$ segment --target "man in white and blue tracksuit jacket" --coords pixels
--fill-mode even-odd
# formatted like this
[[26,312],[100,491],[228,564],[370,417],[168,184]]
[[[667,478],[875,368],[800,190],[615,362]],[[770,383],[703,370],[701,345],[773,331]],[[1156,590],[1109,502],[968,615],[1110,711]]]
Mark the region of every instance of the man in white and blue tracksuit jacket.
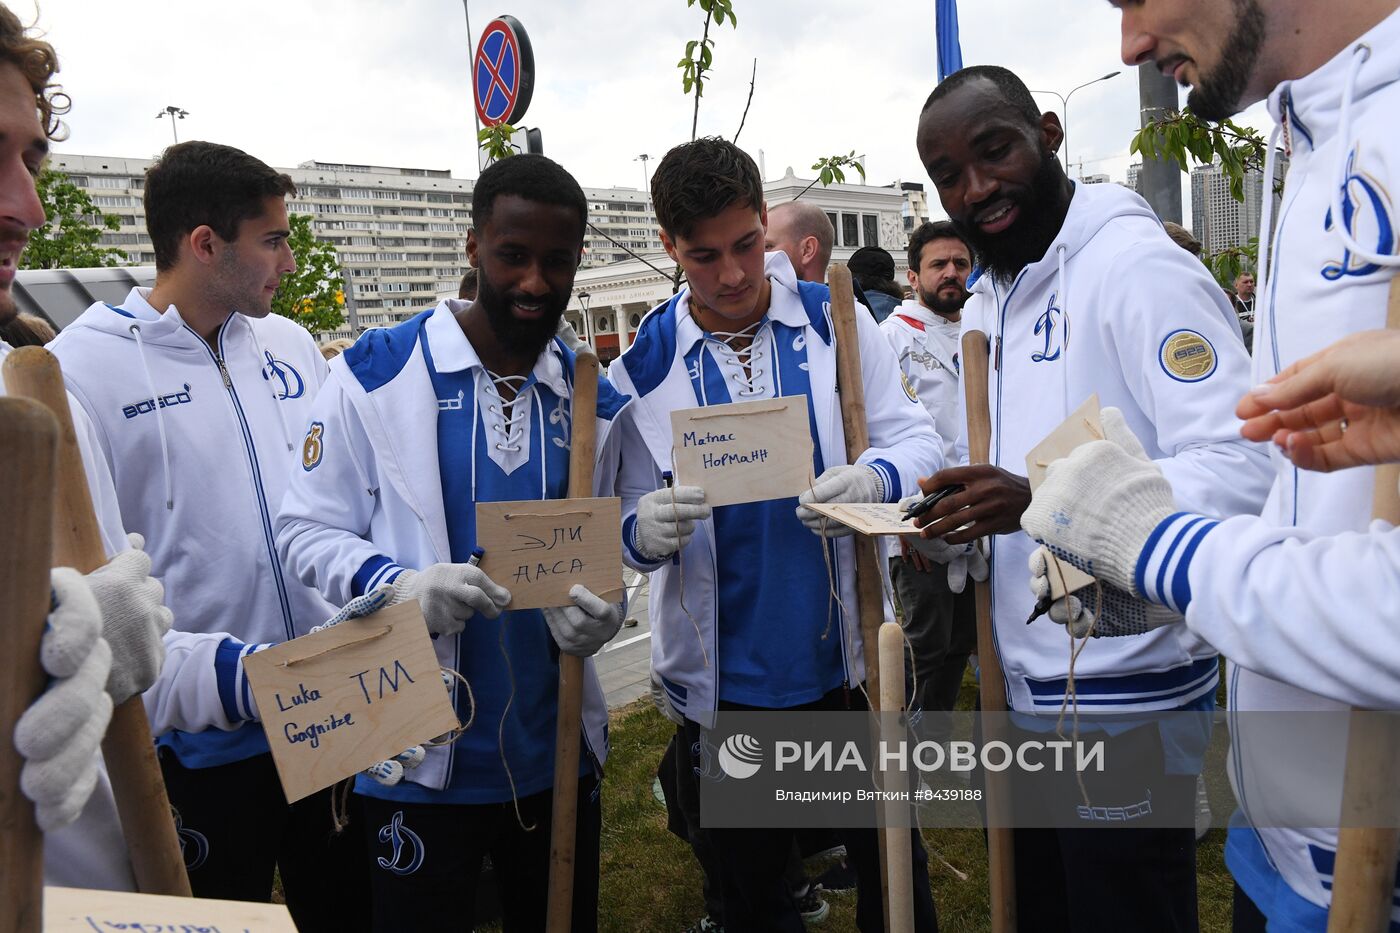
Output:
[[[1346,708],[1400,709],[1400,640],[1391,621],[1400,586],[1400,532],[1384,522],[1369,522],[1376,470],[1367,466],[1328,474],[1301,471],[1272,448],[1273,485],[1261,515],[1216,521],[1172,484],[1170,495],[1125,492],[1133,467],[1086,449],[1083,461],[1068,461],[1027,516],[1027,528],[1049,543],[1074,543],[1053,530],[1052,514],[1072,515],[1077,545],[1067,550],[1120,571],[1139,596],[1185,615],[1185,628],[1227,655],[1232,725],[1231,777],[1240,805],[1228,837],[1225,859],[1237,883],[1234,924],[1236,931],[1320,931],[1327,928],[1338,835],[1318,814],[1339,815],[1347,754]],[[1203,75],[1191,73],[1192,104],[1218,119],[1265,95],[1275,124],[1265,177],[1271,177],[1277,144],[1292,157],[1274,233],[1262,247],[1254,349],[1254,378],[1259,383],[1348,334],[1383,327],[1396,266],[1400,145],[1392,119],[1400,104],[1400,13],[1394,0],[1327,8],[1270,9],[1264,21],[1250,20],[1257,10],[1230,8],[1231,23],[1216,38],[1253,35],[1236,84],[1214,81],[1208,64],[1228,52],[1199,45],[1180,24],[1207,4],[1168,3],[1155,10],[1123,8],[1123,53],[1136,63],[1180,48],[1207,67]],[[1301,711],[1333,717],[1329,733],[1298,741],[1251,722],[1250,711]],[[1133,526],[1088,547],[1105,523],[1091,516],[1102,508],[1135,516]],[[1068,491],[1092,476],[1094,505]],[[1140,490],[1156,490],[1159,482],[1147,474]],[[1400,929],[1400,910],[1393,910],[1391,929]]]
[[[984,270],[964,311],[964,330],[981,329],[990,338],[989,397],[991,424],[990,465],[947,469],[926,483],[928,489],[961,482],[969,488],[941,502],[929,527],[953,543],[970,536],[993,534],[992,615],[1011,710],[1049,717],[1025,726],[1032,731],[1050,730],[1070,688],[1070,649],[1063,629],[1047,622],[1026,625],[1036,601],[1026,583],[1035,542],[1018,528],[1030,497],[1025,475],[1027,454],[1094,392],[1103,406],[1115,407],[1171,481],[1179,500],[1219,517],[1258,511],[1268,482],[1264,451],[1239,438],[1233,404],[1247,387],[1248,362],[1234,317],[1203,265],[1173,245],[1143,200],[1118,186],[1084,186],[1069,182],[1053,155],[1062,137],[1055,114],[1040,114],[1021,81],[1006,69],[975,66],[948,78],[930,95],[919,124],[918,148],[947,212],[977,251]],[[1096,830],[1072,775],[1047,802],[1072,829],[1018,829],[1015,838],[1019,915],[1044,918],[1044,929],[1196,929],[1194,839],[1188,825]],[[1185,629],[1175,627],[1089,643],[1073,664],[1078,707],[1098,712],[1213,709],[1218,679],[1216,652]],[[1108,753],[1161,762],[1145,797],[1156,801],[1148,810],[1191,813],[1204,739],[1198,735],[1195,755],[1167,754],[1182,739],[1149,726],[1110,733]],[[1131,799],[1093,801],[1098,805],[1132,807],[1145,799],[1139,785]],[[1103,613],[1125,601],[1104,593]],[[955,533],[973,517],[971,530]]]
[[[474,722],[453,744],[428,748],[425,761],[392,787],[361,777],[355,786],[367,815],[359,831],[369,839],[375,927],[456,930],[473,925],[476,880],[485,854],[493,858],[507,930],[543,928],[548,871],[560,649],[584,656],[584,752],[581,756],[573,930],[596,929],[601,769],[607,753],[607,710],[590,655],[618,629],[621,609],[609,605],[600,638],[582,649],[561,640],[556,609],[508,609],[510,593],[472,565],[478,502],[557,499],[567,496],[573,423],[574,353],[554,334],[580,257],[586,202],[573,177],[542,156],[518,156],[493,165],[477,182],[468,252],[480,273],[478,301],[447,300],[393,328],[372,330],[331,364],[329,381],[318,398],[299,467],[277,521],[279,547],[293,573],[337,604],[390,584],[398,600],[419,599],[442,667],[460,673],[471,689],[454,680],[453,697],[459,717]],[[598,448],[608,465],[596,472],[596,492],[608,495],[615,475],[610,428],[623,400],[600,376],[596,423]],[[516,339],[518,375],[498,374],[503,347]],[[537,336],[528,360],[518,335],[529,331]],[[462,608],[445,614],[436,606],[460,598]]]
[[[225,686],[240,681],[242,646],[283,642],[335,612],[317,592],[283,571],[271,524],[291,473],[298,465],[298,444],[326,367],[306,329],[269,311],[277,281],[295,265],[288,248],[285,198],[291,181],[240,150],[193,141],[168,150],[146,176],[148,224],[158,255],[156,288],[134,289],[120,305],[94,304],[52,343],[70,388],[91,419],[113,479],[124,529],[143,535],[180,631],[233,636],[223,653]],[[364,924],[363,883],[347,896],[343,879],[363,867],[348,837],[332,838],[328,792],[287,806],[261,727],[253,722],[234,729],[172,730],[159,737],[163,772],[176,810],[192,887],[198,896],[269,900],[276,866],[298,925]],[[232,694],[212,679],[200,689],[230,724],[243,722],[249,701],[244,686]]]
[[[942,463],[940,440],[927,414],[903,387],[894,354],[867,313],[856,314],[870,445],[849,467],[836,384],[836,353],[826,285],[798,281],[786,254],[763,254],[764,208],[757,168],[741,150],[720,140],[700,140],[671,150],[654,175],[653,190],[667,248],[685,269],[689,285],[644,318],[633,345],[608,370],[618,391],[633,397],[619,424],[624,556],[638,571],[651,573],[652,664],[667,701],[684,723],[682,748],[691,754],[720,709],[859,709],[865,673],[855,594],[854,551],[850,539],[823,539],[794,514],[798,498],[708,508],[698,487],[662,488],[662,473],[671,471],[672,410],[799,394],[807,399],[818,497],[830,477],[854,476],[870,480],[862,495],[896,501]],[[705,830],[719,867],[726,929],[801,929],[781,879],[792,835],[778,830]],[[873,830],[846,834],[861,882],[860,929],[878,928],[881,922]],[[672,523],[655,520],[655,508],[684,493],[703,513],[684,540],[657,543],[647,524],[664,532]],[[932,904],[921,882],[915,906],[920,930],[934,925]],[[915,880],[927,877],[918,845]],[[752,317],[747,327],[723,323]]]

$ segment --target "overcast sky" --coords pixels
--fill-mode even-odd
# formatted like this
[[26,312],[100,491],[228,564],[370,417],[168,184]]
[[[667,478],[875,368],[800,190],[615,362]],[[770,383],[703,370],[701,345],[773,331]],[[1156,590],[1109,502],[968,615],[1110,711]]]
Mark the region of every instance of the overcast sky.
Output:
[[[43,0],[37,22],[60,53],[62,82],[74,102],[61,152],[150,158],[171,141],[171,121],[154,117],[168,103],[190,111],[178,125],[180,139],[201,138],[236,145],[279,167],[310,160],[446,168],[465,178],[477,175],[466,19],[461,0],[251,0],[218,4],[193,0]],[[757,86],[739,142],[776,178],[790,165],[802,176],[818,157],[852,151],[865,155],[869,182],[926,181],[913,145],[918,110],[936,81],[934,0],[734,0],[739,27],[713,28],[715,66],[700,107],[699,133],[735,136],[757,58]],[[691,110],[676,63],[701,27],[703,13],[680,0],[470,0],[474,36],[497,14],[510,13],[522,21],[533,45],[537,74],[532,106],[522,123],[543,129],[545,152],[561,162],[586,186],[642,186],[642,152],[656,159],[690,135]],[[1103,0],[961,0],[962,50],[965,64],[1001,64],[1017,72],[1031,88],[1061,91],[1120,68],[1117,13]],[[1126,68],[1120,76],[1077,92],[1068,118],[1072,158],[1085,171],[1125,178],[1128,144],[1138,124],[1137,74]],[[34,0],[8,0],[23,19],[34,20]],[[1061,107],[1054,97],[1037,97],[1045,110]],[[1245,122],[1266,125],[1257,105]]]

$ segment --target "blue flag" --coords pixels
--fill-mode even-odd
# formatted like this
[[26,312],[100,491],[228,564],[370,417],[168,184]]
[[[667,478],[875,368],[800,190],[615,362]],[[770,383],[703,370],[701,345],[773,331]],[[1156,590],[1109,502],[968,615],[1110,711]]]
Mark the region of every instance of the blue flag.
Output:
[[936,0],[936,29],[938,68],[938,78],[940,82],[963,67],[960,45],[957,9],[957,0]]

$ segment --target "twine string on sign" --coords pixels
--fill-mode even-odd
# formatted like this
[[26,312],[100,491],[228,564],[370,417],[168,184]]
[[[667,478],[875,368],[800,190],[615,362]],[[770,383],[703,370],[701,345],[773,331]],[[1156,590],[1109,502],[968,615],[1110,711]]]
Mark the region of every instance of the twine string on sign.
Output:
[[506,643],[509,614],[503,614],[500,620],[498,639],[498,647],[506,666],[510,690],[498,724],[498,750],[501,762],[505,771],[511,792],[512,803],[518,824],[523,831],[530,832],[536,828],[534,824],[527,826],[520,811],[517,791],[504,746],[504,733],[507,716],[515,698],[517,687],[510,656]]
[[[1065,626],[1069,640],[1069,658],[1067,680],[1067,689],[1055,725],[1056,734],[1062,741],[1066,738],[1062,729],[1064,717],[1067,708],[1071,709],[1072,737],[1076,748],[1080,737],[1075,670],[1077,659],[1091,639],[1103,606],[1102,584],[1095,577],[1094,584],[1096,602],[1088,630],[1078,644],[1068,621]],[[1047,559],[1053,564],[1063,592],[1067,616],[1070,609],[1070,595],[1063,573],[1063,569],[1058,560],[1050,554]],[[1092,806],[1081,771],[1076,770],[1076,780],[1085,806]]]
[[[677,570],[679,605],[693,626],[702,655],[703,666],[708,670],[710,663],[702,632],[697,620],[688,608],[685,599],[685,584],[683,548],[679,548],[674,556]],[[680,522],[677,511],[678,506],[673,485],[669,487],[677,540],[681,538]],[[673,478],[676,474],[676,453],[674,445],[671,449],[671,471]]]

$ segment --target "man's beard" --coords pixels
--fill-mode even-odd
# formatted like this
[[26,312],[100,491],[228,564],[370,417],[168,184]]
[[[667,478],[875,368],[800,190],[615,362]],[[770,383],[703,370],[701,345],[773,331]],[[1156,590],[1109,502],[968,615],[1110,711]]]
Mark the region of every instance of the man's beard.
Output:
[[938,314],[943,315],[949,315],[960,312],[970,294],[964,287],[958,286],[957,294],[946,299],[941,296],[945,282],[940,284],[932,293],[919,289],[919,299],[923,305]]
[[1232,0],[1237,15],[1233,29],[1224,44],[1218,62],[1209,74],[1200,74],[1197,85],[1189,92],[1187,103],[1193,113],[1202,120],[1219,122],[1239,111],[1241,99],[1252,75],[1264,40],[1265,28],[1264,14],[1257,0]]
[[492,330],[503,350],[513,355],[524,356],[536,356],[545,349],[549,341],[556,333],[568,300],[552,293],[541,299],[535,298],[530,301],[543,301],[546,311],[541,317],[533,319],[519,319],[511,311],[512,300],[507,293],[495,289],[486,275],[480,274],[478,285],[478,295],[476,301],[484,310]]
[[1057,207],[1056,196],[1062,177],[1056,157],[1049,150],[1042,152],[1041,164],[1030,184],[1028,193],[1016,200],[1021,215],[1013,226],[999,233],[990,235],[982,233],[975,223],[964,223],[954,219],[952,224],[972,247],[980,266],[998,280],[1010,280],[1027,265],[1041,259],[1058,233],[1063,220]]

